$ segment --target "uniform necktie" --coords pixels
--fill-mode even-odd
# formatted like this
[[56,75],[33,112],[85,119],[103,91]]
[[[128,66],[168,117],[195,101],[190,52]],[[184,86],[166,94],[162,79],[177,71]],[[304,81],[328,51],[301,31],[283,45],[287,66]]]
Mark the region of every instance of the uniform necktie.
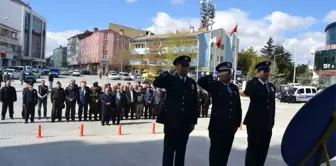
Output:
[[264,85],[267,91],[268,92],[269,92],[269,88],[267,83],[264,84]]
[[226,85],[228,90],[230,94],[232,94],[232,90],[230,86],[229,85],[228,83],[227,85]]

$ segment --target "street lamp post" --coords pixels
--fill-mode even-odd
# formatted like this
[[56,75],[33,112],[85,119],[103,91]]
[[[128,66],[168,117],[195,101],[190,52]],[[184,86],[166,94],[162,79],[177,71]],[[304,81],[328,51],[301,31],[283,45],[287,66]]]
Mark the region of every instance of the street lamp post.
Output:
[[293,83],[295,83],[296,73],[296,53],[294,53],[294,65],[293,78]]

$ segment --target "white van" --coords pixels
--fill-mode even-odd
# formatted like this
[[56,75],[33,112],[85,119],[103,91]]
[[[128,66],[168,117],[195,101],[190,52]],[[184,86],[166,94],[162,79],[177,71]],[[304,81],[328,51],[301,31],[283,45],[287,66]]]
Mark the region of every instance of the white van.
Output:
[[306,102],[308,101],[317,94],[317,89],[316,87],[308,86],[295,86],[294,88],[293,86],[295,101],[300,102]]
[[33,68],[30,66],[16,66],[20,71],[31,72],[33,71]]

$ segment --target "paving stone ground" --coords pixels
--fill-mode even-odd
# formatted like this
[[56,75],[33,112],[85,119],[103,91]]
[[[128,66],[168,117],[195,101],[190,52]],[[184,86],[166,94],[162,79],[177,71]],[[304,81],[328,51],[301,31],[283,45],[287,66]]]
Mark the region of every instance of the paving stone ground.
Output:
[[[18,92],[18,100],[15,104],[15,120],[6,119],[0,122],[0,165],[3,166],[107,166],[160,166],[163,143],[162,125],[156,123],[156,134],[152,134],[152,126],[153,120],[130,120],[122,122],[122,136],[117,136],[117,126],[106,126],[102,127],[99,122],[74,122],[50,123],[50,119],[35,120],[36,123],[24,124],[21,118],[22,89],[25,85],[19,85],[19,81],[13,81],[12,85],[15,86]],[[289,104],[277,103],[276,120],[271,145],[265,166],[281,166],[286,165],[283,161],[281,155],[280,146],[283,133],[288,123],[295,113],[301,108],[302,104]],[[207,134],[208,118],[200,118],[195,130],[191,135],[188,144],[186,159],[186,166],[208,166],[208,159],[209,141]],[[244,166],[245,150],[247,145],[246,136],[246,129],[237,131],[230,157],[228,166]],[[105,78],[100,79],[96,76],[71,77],[70,76],[57,79],[65,86],[72,79],[76,79],[78,83],[82,80],[86,80],[90,86],[96,80],[103,84],[108,82],[117,83],[116,81],[110,81]],[[248,107],[249,98],[242,98],[242,104],[244,116]],[[42,139],[36,139],[38,125],[42,126]],[[79,137],[79,130],[80,124],[84,124],[84,137]],[[50,114],[50,104],[48,109],[48,116]]]

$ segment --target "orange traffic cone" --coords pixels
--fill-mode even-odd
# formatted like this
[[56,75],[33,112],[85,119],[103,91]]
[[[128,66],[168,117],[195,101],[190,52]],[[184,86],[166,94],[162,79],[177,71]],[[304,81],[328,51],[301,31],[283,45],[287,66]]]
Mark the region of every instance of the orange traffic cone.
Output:
[[241,122],[240,126],[240,130],[243,130],[243,124]]
[[84,135],[84,125],[82,123],[80,126],[80,137],[83,137]]
[[117,135],[120,136],[122,135],[121,126],[121,125],[120,123],[118,127],[118,131]]
[[41,133],[41,125],[38,125],[38,130],[36,139],[37,138],[42,138]]
[[156,134],[155,129],[155,122],[153,122],[152,125],[152,134]]

